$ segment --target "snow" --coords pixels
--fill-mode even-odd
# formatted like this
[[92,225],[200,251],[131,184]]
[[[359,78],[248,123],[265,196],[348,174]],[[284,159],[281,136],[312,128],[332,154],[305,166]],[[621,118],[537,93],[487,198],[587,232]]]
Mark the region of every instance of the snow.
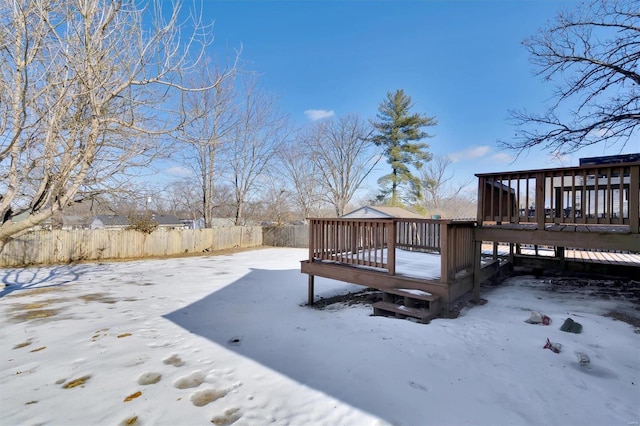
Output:
[[[435,280],[439,279],[441,272],[441,256],[437,253],[430,253],[409,251],[398,248],[395,252],[395,274],[408,277],[430,279]],[[376,259],[383,263],[388,263],[388,249],[371,249],[370,251],[362,250],[358,252],[359,258],[365,260]],[[359,268],[383,272],[387,271],[385,268],[362,265],[356,265]],[[337,260],[322,260],[326,263],[342,263]]]
[[432,293],[416,289],[398,289],[400,290],[403,292],[404,292],[418,296],[432,296]]
[[[299,271],[299,261],[307,257],[305,249],[266,249],[216,256],[0,270],[5,289],[0,291],[0,424],[85,425],[89,424],[348,425],[493,425],[500,424],[591,425],[636,424],[640,419],[640,335],[632,325],[603,316],[608,311],[632,312],[636,307],[617,299],[602,300],[576,292],[548,292],[545,281],[528,277],[513,278],[501,285],[482,291],[487,304],[464,310],[458,319],[435,319],[428,325],[384,317],[371,317],[371,306],[336,304],[320,311],[305,306],[308,278]],[[316,291],[322,298],[363,288],[316,277]],[[558,329],[568,316],[583,325],[583,334],[564,333]],[[525,324],[533,309],[553,318],[550,326]],[[562,345],[559,355],[543,347],[547,338]],[[587,354],[591,364],[581,366],[576,352]]]

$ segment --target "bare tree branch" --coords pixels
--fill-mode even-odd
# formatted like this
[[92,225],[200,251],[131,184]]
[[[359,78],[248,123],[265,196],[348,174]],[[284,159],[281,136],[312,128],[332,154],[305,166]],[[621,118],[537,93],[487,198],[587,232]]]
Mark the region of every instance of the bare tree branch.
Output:
[[369,124],[356,115],[348,115],[334,120],[328,120],[317,122],[310,130],[304,141],[306,149],[310,152],[309,158],[314,162],[322,189],[324,201],[334,207],[337,216],[341,216],[344,212],[347,205],[381,158],[379,150],[373,149],[374,144],[370,139],[372,129]]
[[594,0],[588,4],[580,6],[575,12],[561,12],[554,23],[537,35],[522,42],[530,53],[531,61],[538,69],[537,74],[548,81],[557,81],[553,102],[544,114],[533,114],[526,111],[511,111],[510,115],[519,128],[513,141],[502,142],[503,147],[520,151],[539,146],[559,154],[573,152],[590,145],[603,143],[623,149],[629,142],[637,143],[640,139],[640,10],[635,0]]
[[[185,85],[186,77],[202,56],[202,51],[212,40],[209,28],[196,19],[189,28],[178,20],[181,7],[180,2],[172,2],[169,11],[163,10],[161,0],[149,3],[143,8],[135,2],[99,0],[0,0],[0,152],[0,250],[6,241],[87,196],[109,191],[118,186],[123,175],[148,164],[162,149],[156,137],[169,134],[184,124],[187,118],[173,107],[185,91],[202,90],[201,86]],[[29,212],[29,219],[15,223],[10,219],[17,212]]]
[[259,179],[266,177],[266,173],[274,158],[289,136],[289,129],[288,118],[280,112],[276,104],[276,99],[259,85],[256,73],[245,73],[240,80],[237,90],[237,108],[239,123],[232,131],[232,142],[225,146],[221,154],[226,168],[222,171],[222,175],[234,190],[235,204],[235,221],[238,226],[244,223],[244,207],[257,188]]
[[182,128],[178,133],[178,138],[182,143],[179,150],[179,154],[183,163],[194,172],[194,182],[199,189],[201,210],[205,223],[205,227],[212,227],[212,221],[215,216],[214,210],[218,207],[215,202],[217,188],[222,172],[218,167],[218,158],[226,145],[232,143],[234,131],[240,123],[239,113],[237,109],[237,96],[235,85],[236,71],[235,62],[231,68],[217,68],[207,63],[203,63],[198,77],[202,84],[208,87],[214,87],[195,93],[189,93],[185,96],[183,106],[186,114],[192,118]]

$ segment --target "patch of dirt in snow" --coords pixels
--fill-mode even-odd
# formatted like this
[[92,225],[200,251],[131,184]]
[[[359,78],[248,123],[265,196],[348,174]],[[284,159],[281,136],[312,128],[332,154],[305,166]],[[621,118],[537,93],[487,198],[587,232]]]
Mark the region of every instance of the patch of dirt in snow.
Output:
[[588,275],[584,274],[560,274],[556,272],[552,272],[545,276],[540,277],[533,280],[534,285],[542,284],[537,288],[552,295],[561,297],[565,295],[572,298],[580,298],[586,302],[590,300],[605,300],[615,302],[621,302],[618,307],[603,315],[617,320],[625,322],[637,328],[636,332],[640,333],[640,281],[632,279]]
[[369,305],[382,300],[382,292],[377,290],[370,289],[366,289],[361,291],[334,296],[326,298],[322,298],[319,300],[315,301],[312,307],[317,309],[322,310],[332,305],[338,304],[342,304],[346,306],[351,306],[357,304]]
[[605,314],[605,316],[621,321],[625,322],[635,327],[640,327],[640,281],[630,279],[614,278],[597,278],[576,276],[578,277],[554,277],[543,280],[544,285],[544,290],[556,294],[579,295],[586,300],[593,299],[625,302],[629,307],[622,310],[618,309],[613,310]]
[[625,300],[640,306],[640,281],[620,279],[599,279],[575,277],[556,277],[543,280],[546,285],[545,289],[551,292],[560,293],[574,294],[578,292],[584,295],[602,299],[610,299]]
[[[601,300],[617,300],[629,302],[635,307],[624,311],[614,310],[604,315],[614,319],[625,322],[638,328],[640,334],[640,281],[630,279],[576,275],[554,275],[535,278],[536,283],[543,284],[539,288],[552,294],[559,295],[565,294],[573,297],[580,295],[586,299]],[[374,289],[365,289],[357,292],[333,296],[315,301],[313,307],[317,309],[335,309],[337,305],[350,306],[358,304],[370,305],[382,299],[382,292]],[[448,318],[456,318],[462,314],[463,310],[486,304],[487,299],[482,299],[478,302],[473,300],[470,292],[453,303],[449,312]],[[505,280],[501,280],[483,286],[483,288],[499,287]]]
[[631,316],[627,314],[617,311],[612,311],[604,315],[607,317],[613,318],[613,319],[625,322],[632,325],[636,328],[634,333],[640,334],[640,318],[638,317]]

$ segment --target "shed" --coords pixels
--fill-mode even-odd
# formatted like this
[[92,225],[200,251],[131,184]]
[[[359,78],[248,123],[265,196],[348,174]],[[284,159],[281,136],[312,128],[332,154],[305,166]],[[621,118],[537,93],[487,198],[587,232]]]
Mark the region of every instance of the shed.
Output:
[[426,217],[399,207],[375,206],[365,206],[340,216],[343,218],[400,218],[421,219],[425,219]]

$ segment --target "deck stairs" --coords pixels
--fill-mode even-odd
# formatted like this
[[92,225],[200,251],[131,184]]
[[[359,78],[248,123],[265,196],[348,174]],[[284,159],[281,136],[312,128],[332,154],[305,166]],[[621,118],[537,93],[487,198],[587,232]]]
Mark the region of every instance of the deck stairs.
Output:
[[387,288],[383,290],[383,300],[373,304],[374,316],[386,316],[404,319],[410,319],[422,323],[428,323],[439,315],[441,310],[441,297],[425,291],[414,289],[405,289]]

